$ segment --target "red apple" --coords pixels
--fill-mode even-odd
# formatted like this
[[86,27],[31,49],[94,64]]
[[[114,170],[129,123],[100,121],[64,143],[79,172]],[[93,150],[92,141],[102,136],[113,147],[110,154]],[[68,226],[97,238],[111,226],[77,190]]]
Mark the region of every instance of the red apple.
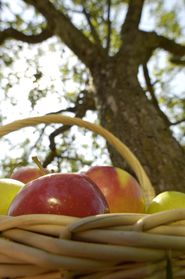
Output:
[[126,212],[141,213],[145,211],[144,199],[142,193],[141,189],[136,179],[127,172],[119,168],[114,167],[110,166],[96,166],[90,168],[85,174],[94,181],[101,190],[105,197],[108,202],[111,213],[122,212]]
[[91,179],[86,176],[82,174],[66,173],[67,174],[57,173],[48,174],[32,181],[25,185],[23,189],[18,193],[12,202],[9,208],[8,213],[9,215],[14,216],[28,214],[55,214],[82,217],[99,214],[108,213],[109,211],[107,202],[104,196],[100,190],[97,186]]
[[[44,175],[44,173],[42,169],[40,169],[37,167],[25,166],[27,167],[21,167],[14,170],[10,177],[10,178],[18,180],[24,183],[27,183],[39,177]],[[47,171],[47,169],[45,172],[46,175]]]

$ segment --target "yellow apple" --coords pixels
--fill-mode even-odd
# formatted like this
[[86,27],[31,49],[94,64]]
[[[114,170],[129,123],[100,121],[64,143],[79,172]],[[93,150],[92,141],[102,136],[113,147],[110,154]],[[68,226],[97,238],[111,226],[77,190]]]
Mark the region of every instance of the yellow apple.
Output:
[[172,209],[181,208],[185,208],[185,193],[184,193],[177,191],[164,191],[156,196],[152,201],[148,208],[147,213],[154,213]]
[[10,204],[14,198],[17,193],[22,189],[25,184],[17,180],[16,180],[9,178],[0,178],[0,215],[6,215]]

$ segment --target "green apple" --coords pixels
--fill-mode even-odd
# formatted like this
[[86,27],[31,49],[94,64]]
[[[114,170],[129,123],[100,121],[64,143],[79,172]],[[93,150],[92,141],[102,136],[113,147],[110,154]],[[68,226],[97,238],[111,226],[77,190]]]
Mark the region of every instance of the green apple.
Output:
[[185,208],[185,193],[184,193],[177,191],[164,191],[156,196],[152,201],[148,208],[147,213],[154,213],[172,209],[181,208]]
[[9,178],[0,178],[0,215],[6,215],[10,204],[14,198],[17,193],[22,189],[25,184],[17,180]]

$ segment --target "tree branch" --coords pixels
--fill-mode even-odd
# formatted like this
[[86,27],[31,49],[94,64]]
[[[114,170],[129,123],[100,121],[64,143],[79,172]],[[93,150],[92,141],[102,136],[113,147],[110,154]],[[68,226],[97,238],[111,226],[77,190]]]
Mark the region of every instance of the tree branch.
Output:
[[178,125],[184,122],[185,122],[185,118],[181,119],[175,122],[171,122],[170,125],[173,126]]
[[160,108],[158,101],[155,95],[154,89],[152,85],[148,69],[147,64],[144,64],[143,67],[143,71],[146,84],[147,88],[147,90],[150,94],[152,102],[155,107],[161,116],[167,124],[169,127],[170,123],[170,122],[168,118],[163,112]]
[[156,34],[159,46],[161,48],[171,53],[180,57],[184,56],[185,54],[185,45],[181,45],[175,42],[174,40],[166,38],[167,37],[161,36]]
[[138,28],[140,21],[143,7],[144,3],[144,0],[129,0],[128,8],[125,20],[122,26],[121,33],[122,37],[128,30],[138,29]]
[[46,40],[52,36],[53,34],[51,30],[49,28],[43,29],[41,33],[40,34],[32,35],[27,35],[11,27],[12,28],[8,28],[0,32],[0,44],[2,44],[8,39],[14,39],[33,44],[39,43]]
[[98,34],[92,23],[90,14],[89,14],[85,8],[84,6],[83,8],[83,13],[85,16],[90,28],[91,32],[92,35],[94,39],[98,46],[101,46],[101,42]]
[[[134,51],[137,58],[137,65],[146,64],[148,60],[149,60],[153,53],[156,49],[162,49],[170,53],[174,56],[178,57],[178,61],[179,60],[185,55],[185,45],[181,45],[177,43],[173,40],[157,34],[156,32],[149,32],[138,30],[137,29],[134,35],[135,41],[137,41],[137,44],[135,44]],[[120,50],[119,55],[123,55],[122,51],[124,51],[124,44]],[[128,42],[130,45],[130,40]],[[134,38],[131,35],[132,39]]]
[[109,53],[111,38],[111,22],[110,18],[111,4],[111,0],[107,0],[107,38],[106,47],[106,51],[107,55]]
[[177,56],[173,56],[170,58],[170,62],[176,64],[178,66],[185,66],[185,59],[179,59],[181,58]]
[[167,38],[161,35],[159,35],[155,32],[150,32],[140,31],[140,33],[143,37],[142,39],[144,43],[144,47],[152,50],[153,51],[158,48],[160,48],[171,53],[173,55],[178,57],[179,58],[184,56],[185,54],[185,45],[182,45],[175,42],[175,40]]
[[[86,90],[82,90],[84,91],[80,92],[76,100],[75,105],[74,107],[70,107],[66,109],[61,110],[56,112],[53,112],[50,114],[61,113],[65,111],[66,111],[75,113],[75,117],[83,118],[87,110],[96,110],[95,102],[92,93],[93,95],[93,93]],[[69,130],[71,126],[68,125],[68,126],[65,125],[60,127],[51,133],[49,137],[50,143],[50,151],[47,155],[43,163],[43,166],[46,167],[54,160],[54,158],[58,156],[57,151],[55,140],[55,137]]]
[[178,125],[184,122],[185,122],[185,118],[180,119],[175,122],[171,122],[166,115],[160,108],[159,104],[155,95],[154,89],[152,84],[151,81],[148,69],[147,64],[144,64],[143,67],[143,71],[146,84],[147,88],[148,93],[149,92],[152,99],[152,102],[153,104],[159,112],[159,113],[164,120],[167,124],[169,126],[173,126]]
[[94,64],[97,59],[100,55],[104,54],[103,48],[99,48],[86,37],[78,28],[74,26],[69,17],[60,11],[48,0],[25,0],[23,1],[34,6],[46,19],[49,25],[53,25],[55,35],[56,35],[70,48],[87,67],[91,68]]

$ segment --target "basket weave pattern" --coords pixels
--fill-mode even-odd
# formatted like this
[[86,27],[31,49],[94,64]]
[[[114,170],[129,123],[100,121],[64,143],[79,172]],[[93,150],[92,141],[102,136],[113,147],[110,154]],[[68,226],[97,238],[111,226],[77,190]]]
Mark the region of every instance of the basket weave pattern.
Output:
[[[147,278],[152,279],[181,278],[185,278],[185,210],[181,209],[177,209],[150,215],[144,214],[125,213],[115,214],[107,214],[81,218],[66,216],[43,214],[26,215],[14,217],[6,216],[0,216],[0,229],[1,233],[0,244],[0,278],[24,278],[30,279],[49,278],[54,279],[65,278],[102,279]],[[0,136],[4,136],[9,133],[28,126],[34,126],[43,123],[62,123],[66,125],[77,125],[90,130],[104,137],[122,156],[130,165],[135,172],[144,194],[146,204],[149,204],[155,193],[149,179],[138,160],[126,146],[113,135],[102,127],[77,118],[73,118],[59,115],[48,115],[24,119],[13,122],[4,126],[0,127]]]

